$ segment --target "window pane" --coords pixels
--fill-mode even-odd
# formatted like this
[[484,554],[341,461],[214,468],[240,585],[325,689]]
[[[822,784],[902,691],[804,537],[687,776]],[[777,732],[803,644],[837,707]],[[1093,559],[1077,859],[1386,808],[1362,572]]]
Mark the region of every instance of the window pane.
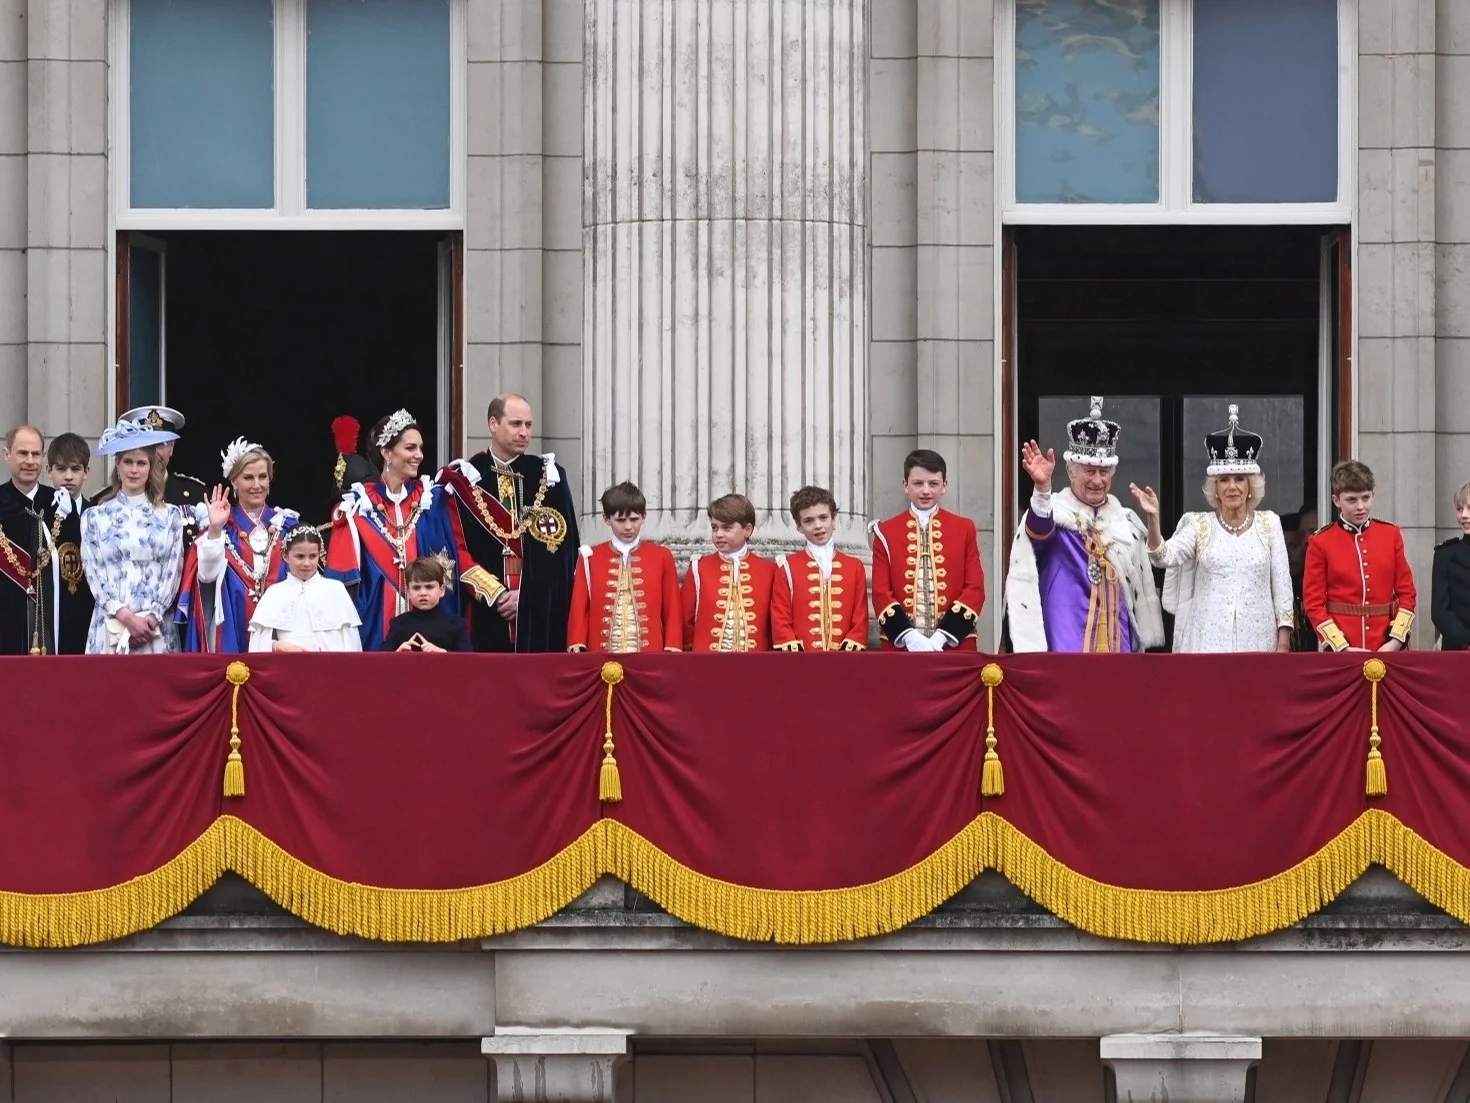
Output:
[[450,17],[449,0],[307,0],[307,204],[313,209],[443,209],[450,205]]
[[272,0],[132,0],[130,12],[130,102],[131,203],[132,208],[271,208],[274,204],[274,43]]
[[1240,425],[1264,438],[1260,463],[1267,482],[1264,507],[1278,513],[1295,512],[1308,496],[1305,481],[1306,440],[1305,403],[1303,396],[1231,396],[1189,396],[1183,402],[1184,471],[1184,509],[1192,510],[1206,509],[1202,493],[1207,465],[1204,439],[1211,433],[1224,429],[1228,423],[1228,406],[1233,403],[1240,405]]
[[1154,203],[1159,197],[1159,0],[1015,0],[1017,29],[1015,65],[1016,105],[1016,196],[1021,203]]
[[159,252],[146,247],[134,240],[129,255],[128,318],[128,405],[134,407],[163,401],[163,332],[164,256]]
[[1194,0],[1194,200],[1205,203],[1333,202],[1337,197],[1338,129],[1338,0]]

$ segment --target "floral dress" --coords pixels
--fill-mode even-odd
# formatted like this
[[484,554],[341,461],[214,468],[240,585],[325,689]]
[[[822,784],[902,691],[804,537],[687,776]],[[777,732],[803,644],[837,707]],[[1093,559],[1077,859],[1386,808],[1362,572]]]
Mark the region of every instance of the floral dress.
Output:
[[133,654],[178,651],[177,631],[171,616],[181,580],[183,561],[183,516],[176,507],[151,505],[144,496],[131,497],[120,494],[81,514],[83,568],[97,600],[86,643],[87,654],[112,654],[105,621],[123,607],[141,616],[153,616],[158,622],[159,638],[131,648]]

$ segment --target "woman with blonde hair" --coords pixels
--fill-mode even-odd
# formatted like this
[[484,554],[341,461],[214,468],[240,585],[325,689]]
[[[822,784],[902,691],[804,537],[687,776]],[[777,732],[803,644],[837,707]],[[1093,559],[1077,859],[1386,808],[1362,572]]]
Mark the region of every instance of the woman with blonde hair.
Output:
[[1158,499],[1152,488],[1130,488],[1148,523],[1148,555],[1155,567],[1167,568],[1163,606],[1175,615],[1173,652],[1289,651],[1294,618],[1292,581],[1281,521],[1274,513],[1258,508],[1266,489],[1259,462],[1264,440],[1239,426],[1237,405],[1230,405],[1228,427],[1205,438],[1209,462],[1204,492],[1210,511],[1184,513],[1173,536],[1165,543],[1160,528]]
[[116,456],[110,487],[81,518],[82,563],[96,602],[86,644],[87,654],[139,654],[177,651],[177,637],[171,616],[182,573],[184,519],[179,509],[164,503],[166,471],[157,454],[157,445],[177,439],[177,433],[126,419],[104,432],[94,455]]
[[1456,519],[1462,535],[1436,547],[1434,553],[1432,583],[1432,620],[1442,639],[1442,650],[1470,650],[1470,481],[1459,488],[1455,496]]
[[207,500],[208,528],[191,546],[184,569],[184,582],[179,602],[179,621],[186,623],[184,650],[241,654],[249,649],[249,625],[265,590],[288,575],[281,537],[301,521],[298,512],[268,505],[275,461],[263,447],[240,437],[221,452],[221,471],[230,492],[218,484]]

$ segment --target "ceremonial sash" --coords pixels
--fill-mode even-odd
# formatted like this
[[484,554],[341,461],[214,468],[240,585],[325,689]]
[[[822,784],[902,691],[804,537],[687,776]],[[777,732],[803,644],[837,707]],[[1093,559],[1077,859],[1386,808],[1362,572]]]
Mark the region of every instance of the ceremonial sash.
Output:
[[457,469],[446,466],[439,479],[465,506],[468,512],[485,531],[508,551],[519,558],[523,558],[523,544],[516,521],[504,504],[496,497],[489,495],[473,484]]
[[31,555],[23,548],[16,544],[0,528],[0,573],[21,588],[25,593],[30,594],[33,572],[33,563]]

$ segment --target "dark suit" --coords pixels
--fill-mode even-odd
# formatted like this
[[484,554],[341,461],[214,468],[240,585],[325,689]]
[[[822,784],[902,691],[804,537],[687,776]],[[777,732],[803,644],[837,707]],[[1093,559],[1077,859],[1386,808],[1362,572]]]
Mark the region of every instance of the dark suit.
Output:
[[1443,650],[1470,650],[1470,535],[1439,545],[1435,550],[1433,562],[1432,601],[1432,621],[1443,638]]
[[10,547],[0,546],[0,555],[7,556],[0,566],[0,655],[29,655],[38,644],[47,654],[54,651],[52,610],[55,597],[52,584],[53,575],[49,564],[40,571],[40,600],[34,595],[32,575],[40,562],[42,549],[47,547],[44,528],[46,507],[52,493],[49,488],[38,488],[33,498],[23,494],[10,480],[0,485],[0,527]]
[[[575,508],[564,469],[557,465],[561,481],[547,488],[541,504],[566,524],[559,540],[537,539],[529,530],[520,538],[522,555],[515,642],[511,640],[509,624],[494,609],[476,604],[470,614],[471,643],[476,652],[565,652],[571,587],[577,561],[579,544]],[[476,564],[505,583],[505,545],[491,532],[477,507],[455,496],[466,545]],[[510,463],[517,512],[533,504],[539,492],[545,464],[539,455],[525,454]],[[481,474],[480,492],[494,498],[498,494],[499,474],[490,453],[484,451],[469,460]]]

